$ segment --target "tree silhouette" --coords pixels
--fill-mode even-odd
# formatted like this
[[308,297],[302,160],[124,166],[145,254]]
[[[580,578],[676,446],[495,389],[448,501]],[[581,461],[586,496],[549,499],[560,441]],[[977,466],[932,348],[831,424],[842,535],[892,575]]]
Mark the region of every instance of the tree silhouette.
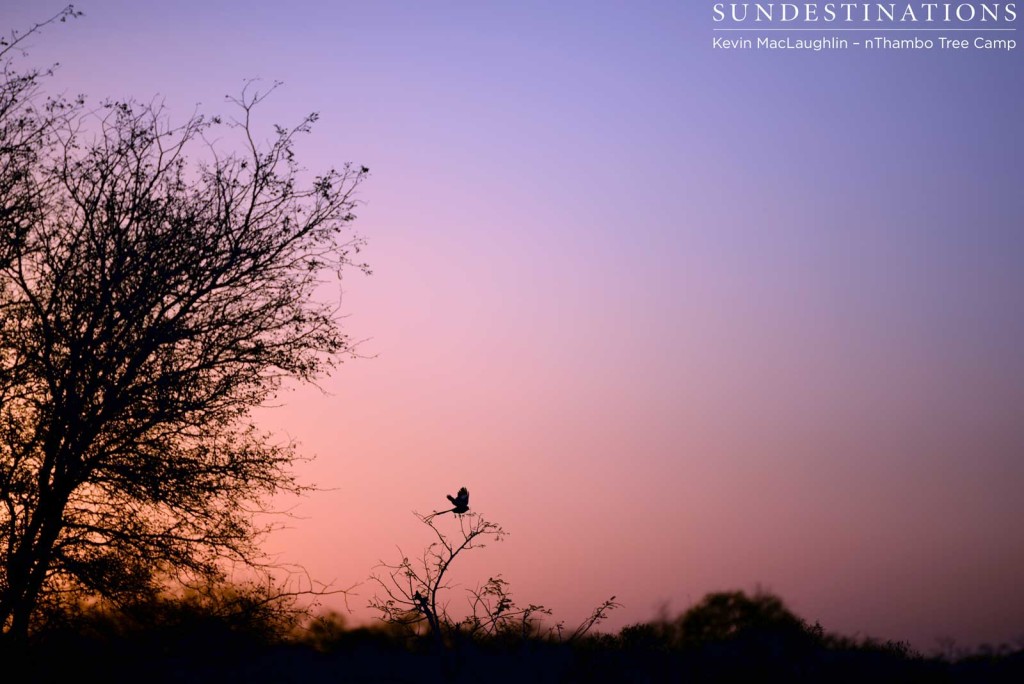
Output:
[[473,513],[457,517],[458,532],[447,534],[437,527],[434,514],[423,516],[415,514],[431,531],[435,539],[423,552],[419,558],[414,560],[404,555],[398,563],[380,563],[371,578],[381,591],[370,600],[370,607],[379,612],[381,620],[392,625],[407,627],[414,631],[425,622],[438,645],[458,627],[458,621],[449,616],[442,598],[443,593],[451,588],[449,572],[453,563],[462,553],[475,548],[484,548],[486,541],[500,541],[507,535],[501,526]]
[[257,565],[260,526],[253,517],[276,491],[301,491],[289,469],[297,455],[292,444],[271,442],[251,424],[250,411],[272,397],[286,378],[312,382],[354,347],[338,327],[336,308],[313,300],[314,289],[353,263],[361,241],[341,237],[354,216],[353,192],[369,170],[348,165],[313,178],[296,165],[294,138],[310,130],[315,114],[261,142],[250,117],[266,94],[249,85],[232,102],[238,116],[225,120],[195,115],[174,126],[160,104],[108,103],[92,112],[76,101],[42,98],[39,83],[45,72],[16,70],[13,52],[24,34],[3,45],[0,85],[0,630],[24,638],[35,613],[45,602],[86,595],[126,602],[154,592],[166,581],[217,581],[227,560]]
[[[507,534],[501,525],[487,520],[478,513],[463,511],[455,518],[457,526],[446,532],[436,522],[437,513],[424,516],[413,513],[431,532],[433,540],[417,558],[410,558],[399,549],[401,561],[389,563],[381,561],[370,578],[379,590],[369,601],[369,607],[378,612],[380,621],[414,635],[420,635],[422,626],[426,626],[436,646],[453,645],[458,639],[471,640],[510,638],[521,640],[538,636],[541,616],[551,616],[552,611],[541,604],[520,605],[513,597],[508,582],[499,574],[473,589],[467,589],[468,612],[460,617],[449,611],[449,593],[452,588],[451,569],[457,558],[474,549],[484,548],[487,542],[504,540]],[[613,596],[596,608],[586,620],[569,632],[561,621],[549,628],[545,636],[566,644],[576,641],[605,619],[611,611],[620,606]],[[447,496],[458,507],[463,487],[459,497]],[[463,506],[468,505],[468,492],[461,502]]]
[[800,638],[809,633],[804,621],[791,612],[777,596],[759,591],[751,597],[741,591],[717,592],[706,595],[698,604],[692,607],[680,618],[678,626],[683,639],[690,643],[720,642],[735,639],[769,636],[795,636]]

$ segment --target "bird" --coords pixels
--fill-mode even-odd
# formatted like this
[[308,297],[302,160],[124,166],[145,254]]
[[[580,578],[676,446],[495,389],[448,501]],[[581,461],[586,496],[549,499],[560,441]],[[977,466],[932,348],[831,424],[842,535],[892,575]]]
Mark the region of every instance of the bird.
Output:
[[451,495],[446,495],[449,500],[454,506],[451,512],[458,514],[462,514],[468,511],[469,503],[469,494],[466,487],[461,487],[456,497],[452,497]]
[[456,496],[446,495],[448,499],[454,506],[452,509],[435,512],[425,518],[427,520],[431,520],[434,516],[445,513],[453,513],[460,515],[469,511],[469,493],[466,487],[461,487]]

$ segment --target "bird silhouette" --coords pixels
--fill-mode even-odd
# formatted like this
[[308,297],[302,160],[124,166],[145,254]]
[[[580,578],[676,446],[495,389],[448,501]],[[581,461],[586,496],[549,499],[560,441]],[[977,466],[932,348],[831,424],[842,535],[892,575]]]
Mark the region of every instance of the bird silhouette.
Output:
[[448,499],[454,506],[451,510],[436,511],[424,519],[429,520],[437,515],[445,513],[453,513],[459,515],[466,513],[469,509],[469,493],[466,487],[461,487],[456,496],[446,495]]

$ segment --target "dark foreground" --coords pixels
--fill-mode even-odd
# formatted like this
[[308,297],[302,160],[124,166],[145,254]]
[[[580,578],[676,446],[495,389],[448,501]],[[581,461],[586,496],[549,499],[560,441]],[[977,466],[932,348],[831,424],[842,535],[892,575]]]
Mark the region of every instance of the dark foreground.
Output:
[[190,682],[720,682],[1024,682],[1024,656],[1020,653],[995,657],[975,657],[953,663],[891,652],[884,649],[814,649],[777,643],[708,644],[699,649],[680,651],[637,645],[624,645],[614,636],[575,646],[529,642],[516,645],[484,645],[464,644],[444,652],[400,648],[367,634],[353,634],[335,649],[325,652],[303,644],[258,645],[204,638],[184,639],[174,644],[124,643],[115,648],[82,642],[57,644],[30,652],[21,681]]
[[92,620],[50,628],[35,634],[28,645],[3,644],[3,682],[19,668],[24,673],[17,681],[45,682],[90,681],[119,682],[411,682],[935,682],[1024,682],[1024,650],[1005,647],[944,659],[917,654],[902,643],[852,639],[828,633],[797,618],[773,597],[725,593],[712,595],[680,617],[625,627],[620,633],[587,635],[574,641],[560,640],[547,633],[506,630],[483,638],[451,633],[441,647],[433,638],[411,636],[396,629],[346,629],[340,620],[318,620],[286,635],[270,626],[193,613],[163,614],[157,623]]

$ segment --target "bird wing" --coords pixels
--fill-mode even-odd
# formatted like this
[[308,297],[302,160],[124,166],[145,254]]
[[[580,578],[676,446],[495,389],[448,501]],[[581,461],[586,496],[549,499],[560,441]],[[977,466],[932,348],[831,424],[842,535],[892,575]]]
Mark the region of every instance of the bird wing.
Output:
[[457,496],[453,503],[459,506],[468,506],[469,495],[468,491],[465,487],[461,487],[459,491]]

